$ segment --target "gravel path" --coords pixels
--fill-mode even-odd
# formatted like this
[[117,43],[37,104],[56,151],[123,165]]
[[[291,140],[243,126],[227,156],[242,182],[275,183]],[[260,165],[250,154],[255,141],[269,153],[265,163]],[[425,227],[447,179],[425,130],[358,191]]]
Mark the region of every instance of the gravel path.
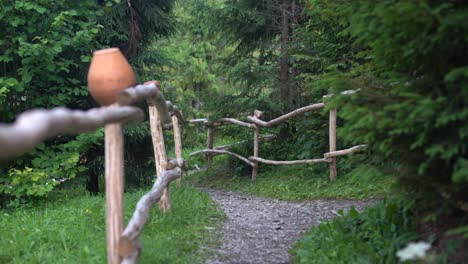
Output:
[[236,193],[210,189],[201,190],[207,193],[217,202],[227,215],[227,219],[222,229],[222,244],[214,257],[208,260],[206,264],[235,263],[289,263],[289,256],[288,251],[302,234],[309,230],[311,226],[316,225],[323,221],[329,220],[337,216],[338,209],[348,209],[354,206],[358,211],[376,201],[374,200],[365,201],[351,200],[315,200],[300,202],[290,202],[258,197]]

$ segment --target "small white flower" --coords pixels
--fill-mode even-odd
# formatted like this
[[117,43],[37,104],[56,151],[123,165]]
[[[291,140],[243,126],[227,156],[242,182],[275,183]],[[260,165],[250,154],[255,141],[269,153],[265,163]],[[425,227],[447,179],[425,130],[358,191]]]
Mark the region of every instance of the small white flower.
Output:
[[431,246],[429,243],[421,241],[422,242],[411,242],[404,248],[398,251],[397,254],[398,258],[402,261],[412,260],[417,259],[424,257]]

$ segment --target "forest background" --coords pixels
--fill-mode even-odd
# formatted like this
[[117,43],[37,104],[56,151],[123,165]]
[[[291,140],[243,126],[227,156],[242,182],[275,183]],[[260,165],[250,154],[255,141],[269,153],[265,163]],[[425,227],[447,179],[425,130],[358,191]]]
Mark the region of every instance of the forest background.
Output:
[[[435,220],[450,218],[457,219],[451,228],[459,227],[454,232],[466,236],[468,229],[466,225],[468,169],[468,37],[468,7],[465,1],[420,0],[416,1],[392,0],[371,1],[319,0],[300,1],[290,0],[220,0],[198,1],[180,0],[84,1],[0,1],[0,119],[3,123],[12,122],[17,114],[32,108],[48,108],[63,106],[75,109],[87,109],[95,106],[86,89],[86,74],[92,52],[100,48],[116,46],[122,50],[137,72],[139,83],[153,78],[161,81],[164,94],[179,106],[187,119],[194,118],[244,117],[257,109],[265,111],[265,121],[298,107],[321,101],[323,96],[346,90],[360,90],[353,96],[334,96],[326,107],[337,107],[339,116],[338,145],[342,147],[366,143],[368,147],[365,153],[339,160],[340,173],[369,180],[392,178],[398,187],[392,192],[408,196],[417,205],[412,217]],[[84,186],[92,193],[102,192],[103,156],[103,130],[74,137],[62,136],[48,141],[16,160],[2,163],[0,170],[0,205],[5,208],[43,199],[56,189]],[[309,114],[266,132],[278,135],[278,139],[261,149],[262,158],[281,160],[312,158],[323,154],[327,147],[327,115]],[[154,177],[154,164],[148,123],[126,126],[126,181],[128,189],[147,187]],[[202,148],[206,138],[201,128],[184,127],[184,149]],[[247,169],[237,161],[227,160],[221,166],[227,166],[230,180],[243,180]],[[219,132],[225,141],[250,140],[251,134],[240,129],[230,128]],[[303,166],[297,171],[282,171],[291,174],[321,174],[327,168]],[[249,156],[249,143],[238,147],[237,152]],[[204,161],[194,158],[191,164],[200,164]],[[275,169],[266,166],[265,173]]]

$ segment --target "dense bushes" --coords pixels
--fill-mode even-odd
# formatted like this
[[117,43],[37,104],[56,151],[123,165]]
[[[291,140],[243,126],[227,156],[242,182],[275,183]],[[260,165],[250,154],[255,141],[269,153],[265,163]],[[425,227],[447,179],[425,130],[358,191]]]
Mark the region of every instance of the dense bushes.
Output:
[[325,223],[313,228],[307,235],[300,239],[292,251],[293,255],[293,262],[299,263],[397,263],[396,252],[417,236],[412,230],[413,224],[410,219],[410,204],[405,204],[401,201],[388,199],[381,202],[359,214],[353,207],[346,215],[341,211],[342,216],[331,222]]
[[[93,51],[99,48],[110,46],[119,46],[136,62],[142,50],[154,37],[168,34],[172,29],[170,14],[173,4],[172,0],[148,1],[133,1],[130,7],[126,1],[111,0],[101,1],[44,1],[17,0],[19,1],[1,1],[0,6],[0,79],[0,121],[4,123],[13,121],[16,115],[31,108],[51,108],[57,106],[64,106],[75,109],[87,109],[94,105],[88,94],[85,81],[86,71]],[[33,151],[15,161],[3,162],[0,171],[0,205],[7,203],[12,197],[43,196],[61,181],[65,181],[85,172],[85,166],[94,159],[102,154],[99,144],[102,140],[102,132],[74,137],[62,136],[48,141]],[[129,47],[137,41],[138,47]],[[97,166],[91,166],[98,171]],[[147,143],[146,148],[151,149]]]
[[[328,24],[313,23],[306,36],[312,36],[318,32],[346,37],[353,47],[346,50],[334,49],[333,57],[343,57],[351,63],[352,68],[336,65],[319,74],[315,72],[306,75],[316,89],[330,89],[335,92],[340,90],[361,89],[355,96],[343,96],[330,103],[338,106],[340,116],[345,120],[339,136],[354,144],[368,143],[376,164],[389,174],[397,176],[404,187],[437,201],[442,197],[465,202],[468,198],[462,191],[467,182],[468,132],[468,54],[466,36],[468,32],[467,16],[468,6],[464,1],[397,1],[383,0],[379,2],[363,0],[353,2],[316,0],[309,7],[311,13],[320,12],[341,27],[341,31],[328,30]],[[331,57],[328,52],[313,53],[317,60]],[[324,45],[330,49],[336,46]],[[316,44],[313,49],[319,49]]]

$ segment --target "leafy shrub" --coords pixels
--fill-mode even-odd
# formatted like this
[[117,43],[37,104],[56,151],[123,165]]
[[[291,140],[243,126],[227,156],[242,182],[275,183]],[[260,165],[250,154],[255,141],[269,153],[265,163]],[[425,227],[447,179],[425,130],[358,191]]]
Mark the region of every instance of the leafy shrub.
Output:
[[[468,149],[467,136],[468,106],[468,53],[466,47],[468,4],[462,1],[406,1],[380,0],[338,1],[316,0],[307,8],[334,20],[342,30],[331,29],[312,18],[312,24],[318,26],[309,31],[345,37],[353,46],[343,50],[337,48],[333,58],[351,58],[351,68],[337,67],[321,72],[313,72],[307,76],[318,90],[330,89],[335,93],[341,90],[360,89],[359,93],[352,96],[337,96],[328,107],[338,107],[338,113],[345,123],[339,134],[351,144],[368,143],[375,164],[387,173],[399,178],[402,186],[416,192],[422,198],[439,203],[442,196],[447,200],[468,201],[465,190],[468,183],[467,171]],[[326,61],[329,52],[313,54],[315,59]]]
[[353,207],[346,215],[341,211],[338,218],[330,222],[321,224],[313,228],[308,234],[298,241],[292,251],[294,263],[397,263],[396,251],[405,246],[407,242],[417,237],[413,231],[413,225],[410,219],[410,211],[411,205],[396,199],[386,199],[367,209],[360,215]]
[[16,167],[4,172],[0,171],[0,197],[4,196],[5,202],[11,198],[38,197],[45,196],[56,186],[63,182],[74,178],[78,175],[85,172],[87,168],[81,164],[80,158],[82,153],[92,145],[99,145],[103,138],[103,130],[102,129],[93,133],[81,134],[75,139],[59,145],[55,145],[48,147],[44,144],[40,144],[27,156],[16,161]]

